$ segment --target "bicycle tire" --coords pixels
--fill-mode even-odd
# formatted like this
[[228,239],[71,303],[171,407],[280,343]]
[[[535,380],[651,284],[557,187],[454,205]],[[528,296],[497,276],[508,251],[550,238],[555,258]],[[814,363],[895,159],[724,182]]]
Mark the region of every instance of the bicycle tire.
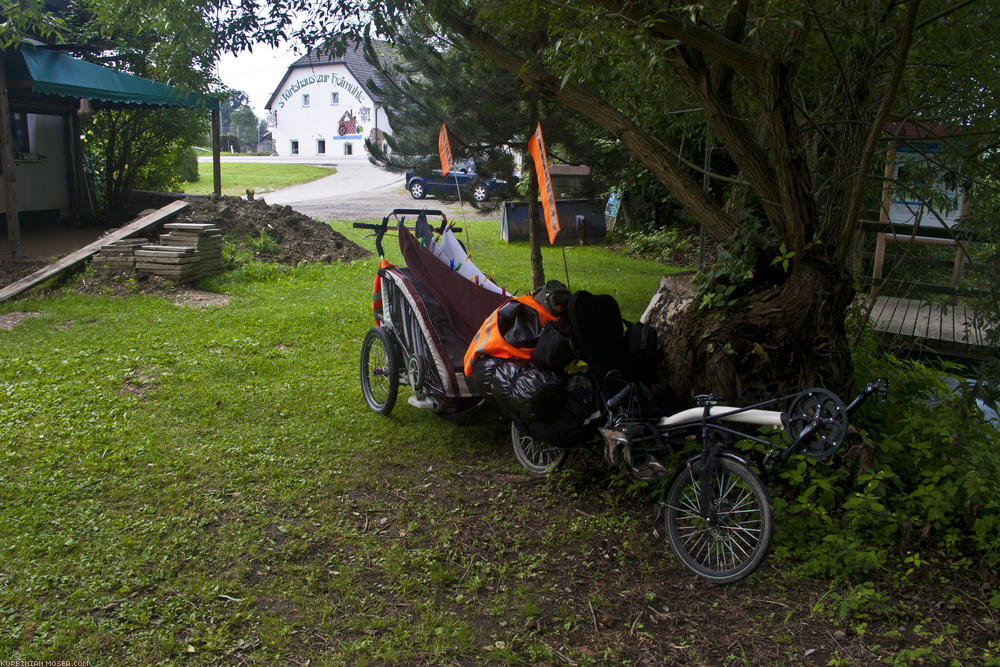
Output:
[[379,414],[388,415],[394,407],[398,394],[400,365],[395,343],[390,333],[383,327],[372,327],[366,334],[361,345],[360,368],[360,381],[365,402],[371,410]]
[[512,422],[511,427],[511,435],[514,454],[519,463],[530,472],[536,475],[545,475],[560,468],[565,462],[569,452],[566,448],[554,447],[521,432],[517,425]]
[[773,517],[766,487],[759,477],[743,463],[733,458],[717,457],[710,480],[712,485],[712,518],[708,522],[700,515],[699,504],[703,459],[699,457],[689,461],[678,470],[671,481],[664,502],[665,526],[671,551],[686,568],[714,583],[725,584],[736,582],[750,575],[761,565],[767,554],[773,534]]

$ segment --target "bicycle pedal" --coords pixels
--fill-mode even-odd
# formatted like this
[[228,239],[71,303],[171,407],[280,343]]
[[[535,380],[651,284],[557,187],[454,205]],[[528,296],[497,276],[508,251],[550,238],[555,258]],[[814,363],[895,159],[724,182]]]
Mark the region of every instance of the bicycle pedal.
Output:
[[661,479],[667,475],[667,470],[657,460],[652,457],[647,455],[644,462],[634,463],[630,466],[629,473],[636,479],[640,481],[655,481]]

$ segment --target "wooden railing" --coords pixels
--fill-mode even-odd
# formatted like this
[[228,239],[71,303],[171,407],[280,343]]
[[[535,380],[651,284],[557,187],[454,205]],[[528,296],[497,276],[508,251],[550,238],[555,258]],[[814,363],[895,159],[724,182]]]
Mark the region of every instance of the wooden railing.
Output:
[[[988,271],[987,265],[971,262],[966,249],[966,243],[981,240],[971,232],[932,228],[922,228],[919,235],[914,234],[913,226],[873,222],[863,222],[863,230],[876,233],[875,251],[863,253],[863,258],[872,260],[872,270],[870,293],[874,298],[883,287],[905,288],[909,292],[945,294],[951,295],[953,303],[957,303],[959,296],[984,296],[986,291],[973,288],[963,288],[961,284],[966,269]],[[930,267],[950,267],[952,271],[950,285],[927,282],[883,278],[887,261],[891,263],[905,263]],[[950,247],[954,249],[954,259],[923,257],[907,254],[887,254],[888,244],[900,244]]]

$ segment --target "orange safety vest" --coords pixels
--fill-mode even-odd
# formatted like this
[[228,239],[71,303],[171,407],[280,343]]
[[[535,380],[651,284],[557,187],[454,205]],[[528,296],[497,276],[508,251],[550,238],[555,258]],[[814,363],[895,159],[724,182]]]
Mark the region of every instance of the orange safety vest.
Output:
[[471,377],[473,365],[477,359],[483,356],[489,356],[508,359],[529,359],[535,348],[521,348],[515,347],[506,341],[499,329],[499,312],[509,304],[515,301],[527,305],[536,311],[539,319],[539,331],[548,323],[558,319],[550,313],[537,301],[531,295],[511,298],[489,315],[473,339],[464,356],[464,374]]

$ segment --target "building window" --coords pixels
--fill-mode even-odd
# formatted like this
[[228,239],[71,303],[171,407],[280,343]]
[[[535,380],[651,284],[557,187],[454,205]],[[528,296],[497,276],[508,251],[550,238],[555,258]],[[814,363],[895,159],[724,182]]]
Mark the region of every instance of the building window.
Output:
[[309,107],[310,105],[310,95],[308,94],[303,94],[302,99],[302,106],[305,107]]
[[299,142],[296,140],[292,140],[291,143],[291,154],[296,156],[299,152]]
[[12,138],[12,148],[16,158],[30,153],[30,147],[28,127],[28,114],[23,112],[11,112],[11,119],[10,119]]
[[348,156],[353,154],[352,149],[352,144],[350,143],[345,143],[344,146],[344,156]]
[[331,95],[331,105],[338,105],[339,103],[339,92],[332,92]]
[[326,143],[324,139],[318,139],[317,142],[317,154],[325,154],[326,150]]

